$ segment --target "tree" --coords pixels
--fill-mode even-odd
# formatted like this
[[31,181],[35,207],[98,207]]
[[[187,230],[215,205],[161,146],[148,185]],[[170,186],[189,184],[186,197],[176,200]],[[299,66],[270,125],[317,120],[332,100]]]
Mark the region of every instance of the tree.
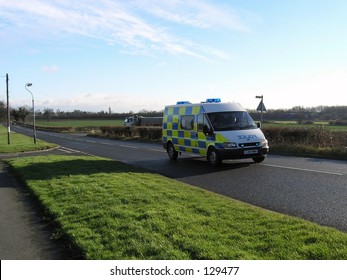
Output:
[[26,119],[26,118],[30,113],[31,111],[29,107],[27,106],[22,106],[17,109],[12,109],[11,111],[12,115],[16,121],[17,121],[21,120],[24,124]]
[[6,119],[6,110],[7,112],[5,105],[6,104],[2,101],[0,101],[0,121],[2,121]]
[[45,108],[44,111],[43,115],[46,119],[47,118],[48,121],[50,121],[52,116],[54,116],[54,109]]
[[18,110],[15,109],[11,109],[11,115],[14,119],[17,123],[18,122],[20,118]]

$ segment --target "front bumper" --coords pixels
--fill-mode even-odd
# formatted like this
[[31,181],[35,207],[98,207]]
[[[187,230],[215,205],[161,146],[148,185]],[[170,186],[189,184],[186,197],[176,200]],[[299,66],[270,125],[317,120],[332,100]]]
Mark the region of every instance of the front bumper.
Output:
[[265,156],[267,155],[269,151],[269,146],[264,146],[266,147],[257,148],[237,149],[219,149],[217,150],[219,155],[222,160],[229,159],[235,159],[250,158],[254,158],[258,157]]

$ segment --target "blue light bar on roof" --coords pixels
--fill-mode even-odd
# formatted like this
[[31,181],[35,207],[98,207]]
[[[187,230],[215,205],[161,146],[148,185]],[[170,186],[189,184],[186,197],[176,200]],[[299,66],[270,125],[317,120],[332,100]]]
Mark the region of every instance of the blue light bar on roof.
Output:
[[220,103],[221,101],[221,99],[219,98],[208,98],[207,100],[206,98],[206,103]]
[[190,102],[188,101],[179,101],[175,104],[179,105],[186,104],[190,104]]

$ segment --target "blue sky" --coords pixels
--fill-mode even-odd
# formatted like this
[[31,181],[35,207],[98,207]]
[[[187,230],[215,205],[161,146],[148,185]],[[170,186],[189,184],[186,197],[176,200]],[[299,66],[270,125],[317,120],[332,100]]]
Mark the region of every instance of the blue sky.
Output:
[[31,104],[31,97],[24,87],[27,82],[31,82],[37,109],[47,108],[65,110],[108,111],[109,106],[114,113],[145,110],[162,110],[165,105],[174,104],[177,100],[202,101],[209,97],[218,97],[225,101],[235,101],[250,109],[255,109],[259,102],[255,95],[264,95],[264,103],[268,109],[289,108],[294,106],[347,105],[347,0],[324,1],[320,0],[251,0],[247,1],[233,0],[161,0],[73,0],[18,0],[12,1],[0,0],[0,74],[3,78],[0,100],[6,100],[4,75],[8,72],[10,79],[10,100],[13,107]]

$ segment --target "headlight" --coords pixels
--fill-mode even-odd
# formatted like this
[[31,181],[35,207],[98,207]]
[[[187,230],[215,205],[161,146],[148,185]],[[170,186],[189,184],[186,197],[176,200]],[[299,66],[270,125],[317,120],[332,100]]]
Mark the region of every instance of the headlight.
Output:
[[265,139],[263,139],[260,143],[261,146],[268,146],[268,141]]
[[229,148],[237,148],[237,144],[234,142],[224,142],[223,144],[224,148],[228,149]]

